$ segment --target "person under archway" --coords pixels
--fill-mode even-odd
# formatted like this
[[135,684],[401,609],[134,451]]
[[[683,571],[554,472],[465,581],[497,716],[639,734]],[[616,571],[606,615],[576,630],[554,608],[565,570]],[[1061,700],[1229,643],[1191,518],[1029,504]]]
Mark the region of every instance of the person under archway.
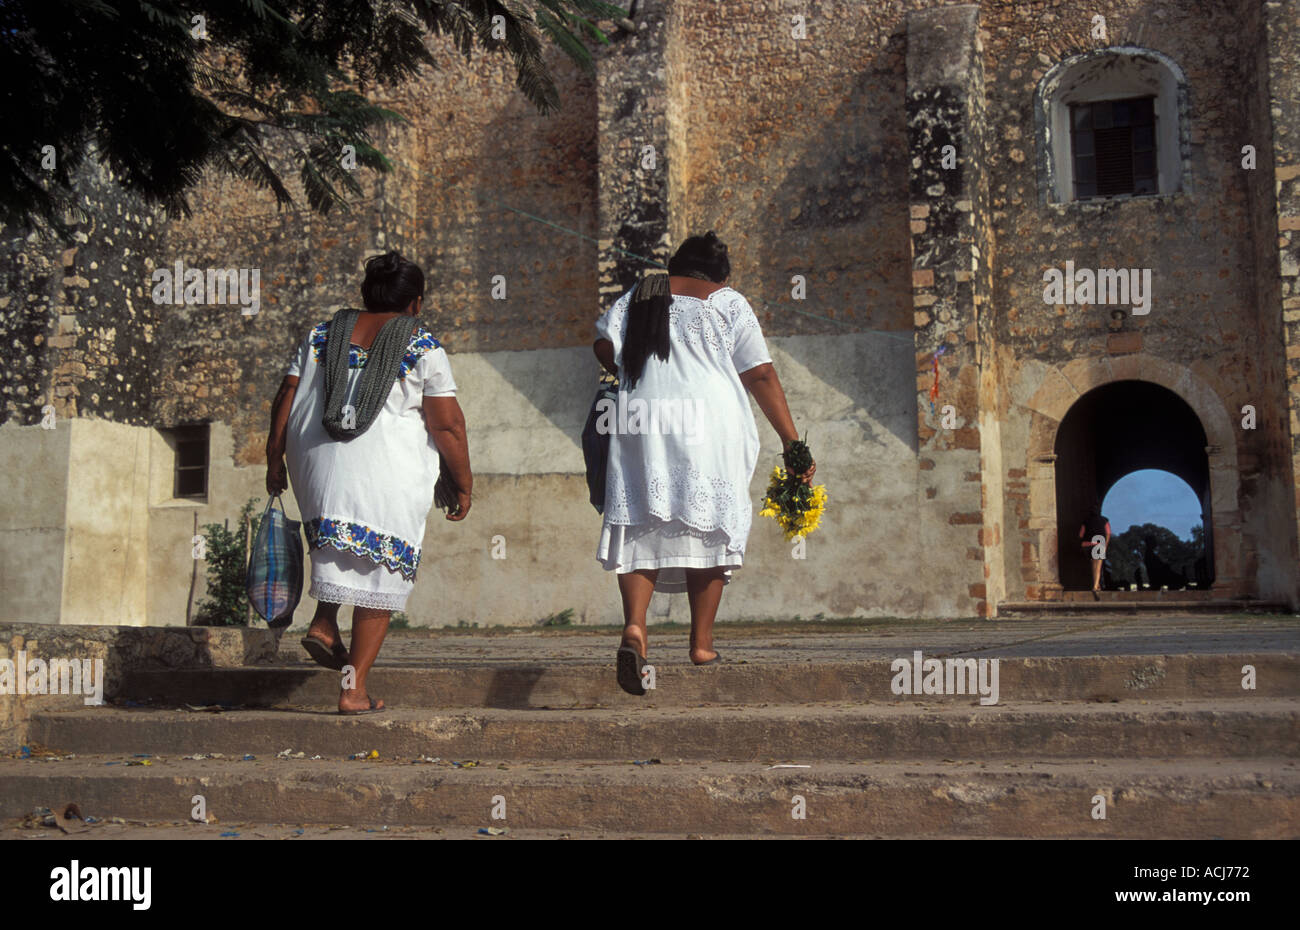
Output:
[[[1095,501],[1089,506],[1079,530],[1082,548],[1091,558],[1092,580],[1092,593],[1095,600],[1100,600],[1100,588],[1103,565],[1111,537],[1111,528],[1108,520],[1100,511],[1099,505]],[[1104,542],[1100,556],[1094,550],[1095,546],[1094,539],[1099,536],[1104,537]]]

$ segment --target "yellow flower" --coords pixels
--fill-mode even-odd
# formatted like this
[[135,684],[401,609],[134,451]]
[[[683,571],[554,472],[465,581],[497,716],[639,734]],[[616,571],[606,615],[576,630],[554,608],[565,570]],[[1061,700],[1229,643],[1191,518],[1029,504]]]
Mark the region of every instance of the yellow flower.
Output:
[[773,468],[769,486],[762,502],[761,516],[775,518],[782,529],[786,540],[790,541],[799,536],[806,536],[820,526],[820,519],[824,512],[827,493],[824,485],[819,485],[812,488],[811,500],[806,510],[795,512],[785,510],[776,500],[790,478],[784,468],[778,466]]

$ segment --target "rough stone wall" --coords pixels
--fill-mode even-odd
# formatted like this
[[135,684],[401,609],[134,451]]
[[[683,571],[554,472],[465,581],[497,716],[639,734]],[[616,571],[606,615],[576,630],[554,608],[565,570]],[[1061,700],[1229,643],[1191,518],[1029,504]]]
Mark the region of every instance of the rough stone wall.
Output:
[[40,423],[44,406],[53,404],[57,417],[95,416],[133,423],[147,422],[152,415],[152,346],[157,318],[149,298],[148,277],[161,230],[154,214],[116,186],[106,171],[88,163],[78,174],[78,189],[87,220],[72,224],[72,240],[3,228],[4,258],[0,272],[0,339],[6,364],[0,368],[1,422]]
[[560,112],[541,118],[515,87],[509,65],[479,57],[469,63],[443,54],[443,68],[423,82],[377,92],[378,102],[406,115],[411,124],[383,129],[378,142],[396,167],[389,176],[363,175],[368,199],[362,207],[325,216],[277,210],[272,198],[215,178],[196,190],[194,219],[167,223],[163,262],[203,268],[260,268],[263,310],[254,316],[242,315],[238,306],[164,307],[159,335],[170,356],[159,372],[156,420],[159,426],[209,418],[235,425],[237,464],[261,463],[271,400],[293,351],[309,327],[344,306],[359,306],[364,257],[396,247],[426,271],[425,322],[451,352],[552,347],[589,342],[595,290],[595,147],[592,79],[555,52],[550,59],[564,100]]
[[[592,308],[595,316],[635,284],[643,272],[666,264],[673,247],[668,238],[669,171],[677,156],[670,148],[668,128],[668,13],[666,0],[654,0],[639,4],[634,33],[621,29],[612,34],[613,47],[601,52],[598,68],[596,111],[599,159],[599,308]],[[587,342],[594,338],[594,331],[587,334]]]
[[[74,242],[38,240],[7,229],[0,333],[9,362],[0,382],[6,405],[0,420],[35,424],[52,395],[58,417],[82,414],[163,427],[208,420],[235,425],[237,464],[260,463],[270,401],[294,348],[309,327],[342,306],[358,306],[363,257],[388,247],[401,248],[427,271],[425,321],[452,351],[572,345],[588,341],[595,288],[595,149],[592,80],[556,52],[552,62],[565,104],[561,112],[542,119],[521,96],[502,62],[453,59],[430,81],[378,95],[379,102],[407,114],[412,125],[384,129],[378,142],[396,164],[390,177],[362,176],[368,199],[361,208],[322,217],[300,209],[278,210],[270,194],[213,176],[192,192],[192,218],[166,220],[127,196],[97,169],[85,169],[79,185],[91,220],[75,229]],[[258,269],[262,310],[253,316],[232,305],[154,305],[151,273],[179,262],[187,269]],[[493,275],[504,276],[505,299],[493,297]]]
[[[978,6],[962,5],[911,13],[908,20],[907,107],[911,169],[909,184],[917,415],[922,469],[920,515],[924,551],[934,553],[956,574],[949,584],[964,585],[978,615],[990,615],[988,588],[1001,541],[996,508],[988,512],[981,465],[983,445],[996,457],[997,422],[980,422],[980,316],[988,288],[979,286],[991,252],[986,225],[978,219],[987,196],[985,127],[983,121],[983,80],[977,36]],[[937,363],[938,393],[934,391]]]
[[[1296,590],[1297,555],[1295,533],[1300,526],[1300,64],[1296,50],[1300,42],[1300,7],[1296,3],[1271,0],[1263,5],[1265,23],[1260,47],[1266,49],[1269,84],[1268,108],[1273,120],[1272,159],[1276,201],[1274,210],[1258,209],[1257,216],[1264,223],[1276,217],[1279,278],[1265,277],[1264,270],[1271,270],[1273,260],[1261,262],[1261,276],[1265,289],[1261,296],[1261,312],[1269,317],[1261,328],[1265,336],[1272,336],[1277,308],[1277,295],[1281,296],[1282,336],[1285,359],[1285,411],[1290,433],[1290,493],[1295,522],[1290,524],[1292,547],[1290,555],[1291,589]],[[1261,243],[1269,240],[1271,230],[1264,228],[1259,231]],[[1277,344],[1269,339],[1265,345],[1273,348]]]
[[[814,2],[794,4],[759,0],[680,2],[674,4],[670,63],[673,82],[673,242],[711,228],[729,245],[734,286],[748,297],[768,335],[884,331],[906,336],[910,329],[906,194],[908,157],[904,106],[905,66],[904,9],[926,5],[917,2],[884,4]],[[794,275],[806,278],[806,299],[793,298]],[[802,15],[807,38],[793,37],[795,15]]]
[[[1251,90],[1246,111],[1247,133],[1242,145],[1251,145],[1257,160],[1255,169],[1245,169],[1259,313],[1260,355],[1257,361],[1264,398],[1288,397],[1284,329],[1286,322],[1300,323],[1300,294],[1283,302],[1278,247],[1284,248],[1300,220],[1277,215],[1281,205],[1274,193],[1275,183],[1286,183],[1286,175],[1300,176],[1300,166],[1277,168],[1273,140],[1274,108],[1283,114],[1280,121],[1284,137],[1287,122],[1295,126],[1295,113],[1285,114],[1287,66],[1295,56],[1281,56],[1271,63],[1264,4],[1251,3],[1242,16],[1242,32],[1257,39],[1254,49],[1244,64],[1244,86]],[[1295,588],[1298,558],[1292,514],[1296,512],[1295,485],[1291,479],[1294,396],[1277,406],[1268,403],[1269,416],[1258,421],[1258,452],[1245,462],[1255,473],[1242,476],[1253,497],[1273,499],[1274,504],[1257,515],[1257,536],[1278,542],[1274,550],[1261,552],[1261,596],[1284,597]],[[1280,81],[1284,95],[1280,98],[1270,85]]]

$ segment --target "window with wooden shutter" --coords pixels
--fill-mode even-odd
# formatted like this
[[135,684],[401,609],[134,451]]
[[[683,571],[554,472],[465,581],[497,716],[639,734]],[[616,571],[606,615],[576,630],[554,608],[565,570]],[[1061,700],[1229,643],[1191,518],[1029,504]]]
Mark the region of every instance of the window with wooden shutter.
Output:
[[1089,199],[1134,194],[1153,194],[1157,192],[1154,97],[1137,97],[1125,99],[1075,104],[1070,106],[1070,119],[1075,199]]

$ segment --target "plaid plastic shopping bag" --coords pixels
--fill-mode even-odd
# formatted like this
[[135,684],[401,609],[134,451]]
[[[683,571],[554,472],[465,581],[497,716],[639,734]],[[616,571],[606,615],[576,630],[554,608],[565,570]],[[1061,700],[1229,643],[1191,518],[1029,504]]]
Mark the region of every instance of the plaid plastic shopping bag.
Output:
[[277,510],[274,506],[279,496],[269,500],[251,549],[246,580],[247,593],[253,608],[273,629],[287,627],[301,598],[304,576],[304,554],[300,522],[289,520],[281,504]]

